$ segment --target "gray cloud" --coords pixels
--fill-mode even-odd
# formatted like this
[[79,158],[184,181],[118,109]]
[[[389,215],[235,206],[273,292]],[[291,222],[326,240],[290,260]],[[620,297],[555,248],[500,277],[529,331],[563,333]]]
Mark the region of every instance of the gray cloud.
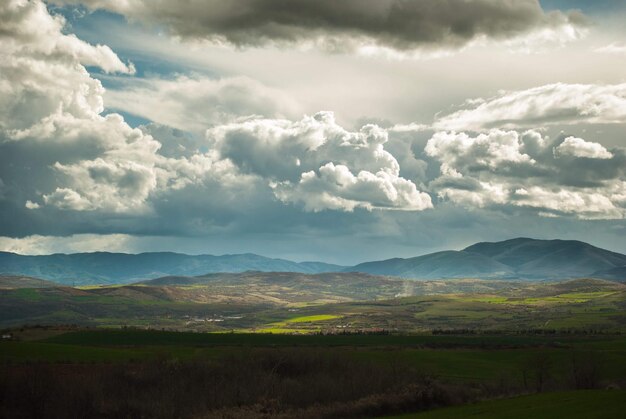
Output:
[[166,27],[175,35],[185,38],[224,42],[239,46],[258,46],[270,44],[296,44],[309,43],[333,50],[350,50],[366,44],[401,51],[420,49],[457,49],[481,38],[504,40],[546,31],[561,32],[563,36],[571,38],[586,19],[579,13],[544,12],[538,0],[503,1],[499,0],[423,0],[415,1],[393,0],[252,0],[234,1],[214,0],[175,2],[164,0],[57,0],[57,3],[83,4],[93,8],[102,8],[124,15],[129,18]]

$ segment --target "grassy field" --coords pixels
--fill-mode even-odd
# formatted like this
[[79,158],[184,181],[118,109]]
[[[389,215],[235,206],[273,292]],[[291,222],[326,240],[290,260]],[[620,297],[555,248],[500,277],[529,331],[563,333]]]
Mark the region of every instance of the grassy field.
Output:
[[580,419],[613,419],[624,417],[626,410],[626,391],[603,391],[582,391],[558,393],[537,394],[501,400],[483,402],[466,406],[438,409],[427,412],[388,417],[390,419],[463,419],[469,418],[494,419],[552,419],[557,418]]
[[475,381],[494,382],[505,378],[513,385],[521,385],[536,359],[544,356],[549,362],[550,373],[556,378],[565,379],[573,361],[593,362],[599,373],[608,380],[626,377],[626,336],[592,336],[482,335],[478,336],[430,335],[312,335],[213,333],[188,333],[130,330],[86,330],[65,332],[38,340],[7,342],[0,342],[0,362],[64,361],[81,362],[105,361],[110,362],[166,358],[186,360],[197,358],[208,358],[256,347],[315,348],[349,354],[352,359],[373,362],[380,365],[402,365],[449,380],[462,382]]
[[620,349],[626,342],[626,337],[620,335],[596,336],[564,335],[529,335],[523,334],[471,335],[389,334],[274,335],[269,334],[209,333],[153,331],[131,329],[127,330],[112,330],[92,329],[65,332],[45,339],[48,343],[70,344],[102,346],[180,345],[217,346],[275,346],[279,345],[300,346],[389,346],[429,348],[501,348],[505,349],[520,347],[552,347],[561,348],[573,345],[586,347],[590,345],[597,349]]
[[[27,386],[31,375],[47,377],[48,386],[54,384],[58,374],[75,376],[74,380],[84,381],[88,394],[118,394],[116,388],[130,379],[143,383],[152,382],[164,391],[172,385],[162,381],[163,370],[180,381],[181,391],[193,384],[195,397],[202,397],[201,386],[217,374],[226,383],[214,382],[216,388],[233,386],[226,406],[232,417],[267,417],[267,409],[276,409],[287,417],[344,417],[349,410],[351,417],[374,417],[385,412],[403,412],[461,403],[481,398],[506,397],[522,393],[592,387],[596,388],[619,387],[626,384],[626,335],[537,334],[453,335],[412,334],[363,334],[301,335],[254,333],[204,333],[137,330],[73,329],[42,329],[15,331],[16,341],[0,341],[0,365],[9,378],[0,378],[0,385]],[[516,399],[481,403],[449,411],[464,417],[479,412],[506,412],[513,416],[493,416],[517,418],[538,401],[520,402]],[[251,389],[246,398],[235,390],[243,383],[263,379],[276,395],[270,397]],[[587,405],[575,405],[557,395],[548,394],[540,399],[547,403],[564,403],[562,408],[584,412]],[[338,320],[326,317],[290,317],[292,324]],[[158,399],[165,396],[150,393],[152,384],[145,391],[132,397]],[[206,370],[207,378],[197,377],[186,370]],[[282,401],[280,407],[267,407],[272,397]],[[612,409],[620,404],[610,397],[606,402]],[[336,393],[341,395],[341,405],[332,404]],[[239,411],[232,406],[242,403],[249,410]],[[126,378],[129,369],[137,372]],[[150,412],[149,403],[141,411]],[[95,373],[101,378],[86,378]],[[70,393],[58,397],[75,397]],[[307,397],[305,389],[313,389]],[[86,395],[87,399],[102,396]]]

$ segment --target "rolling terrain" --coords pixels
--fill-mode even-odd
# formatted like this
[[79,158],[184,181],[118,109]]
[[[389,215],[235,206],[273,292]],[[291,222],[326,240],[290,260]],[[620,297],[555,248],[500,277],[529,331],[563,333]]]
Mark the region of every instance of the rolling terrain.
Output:
[[249,272],[240,274],[213,274],[197,277],[166,277],[131,285],[110,286],[26,288],[0,289],[0,328],[28,324],[76,324],[90,326],[158,328],[178,330],[290,333],[333,333],[378,330],[409,332],[422,332],[436,330],[586,330],[621,331],[626,329],[626,285],[609,281],[592,279],[545,283],[489,280],[459,280],[413,281],[356,273],[304,274]]
[[0,275],[0,289],[32,288],[42,288],[57,287],[61,285],[51,281],[47,281],[42,279],[30,277],[22,276]]

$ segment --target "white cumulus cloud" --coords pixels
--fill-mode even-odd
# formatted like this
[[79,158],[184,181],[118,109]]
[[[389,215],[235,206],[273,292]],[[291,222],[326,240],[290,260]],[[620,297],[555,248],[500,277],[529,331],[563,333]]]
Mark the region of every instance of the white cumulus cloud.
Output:
[[337,124],[331,112],[321,112],[297,121],[259,119],[215,127],[207,131],[207,137],[221,157],[230,160],[242,172],[257,175],[266,179],[270,182],[278,198],[286,202],[302,202],[307,210],[337,209],[351,211],[356,207],[407,210],[423,210],[432,206],[429,195],[418,191],[415,184],[400,176],[400,166],[394,156],[384,149],[384,145],[388,140],[387,131],[375,125],[367,125],[355,132],[346,130]]
[[564,156],[588,158],[599,159],[611,159],[614,155],[605,148],[605,147],[598,143],[586,141],[580,138],[572,137],[568,137],[554,149],[555,156]]

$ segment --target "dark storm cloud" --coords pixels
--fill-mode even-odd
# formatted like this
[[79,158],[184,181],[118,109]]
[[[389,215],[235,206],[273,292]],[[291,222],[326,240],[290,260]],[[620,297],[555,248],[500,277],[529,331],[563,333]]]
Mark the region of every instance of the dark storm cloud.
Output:
[[578,12],[545,12],[537,0],[423,0],[417,1],[395,0],[244,0],[233,1],[214,0],[175,2],[167,0],[139,0],[133,1],[111,0],[59,0],[60,3],[81,3],[93,8],[104,8],[136,20],[165,26],[174,34],[184,38],[222,40],[237,46],[258,46],[270,43],[298,43],[310,41],[321,42],[325,48],[336,50],[352,49],[353,41],[387,47],[398,50],[411,50],[421,48],[459,48],[480,37],[508,39],[538,30],[557,30],[563,27],[584,25],[585,18]]

